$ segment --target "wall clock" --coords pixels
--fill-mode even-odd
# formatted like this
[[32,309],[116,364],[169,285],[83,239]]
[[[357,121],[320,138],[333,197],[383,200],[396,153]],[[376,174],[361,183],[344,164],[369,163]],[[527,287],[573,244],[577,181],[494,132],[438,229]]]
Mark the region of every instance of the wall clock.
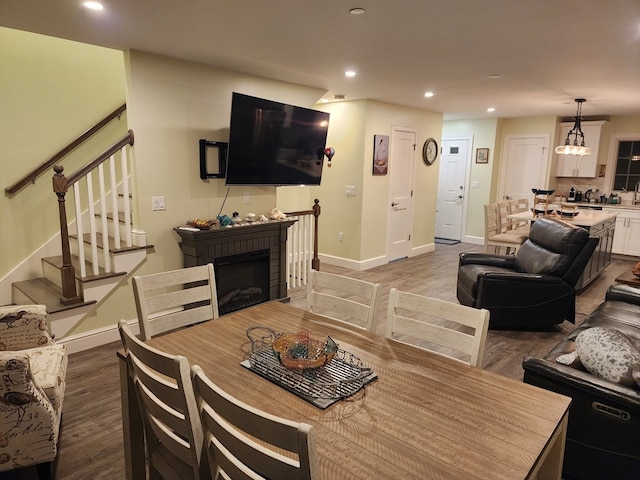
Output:
[[438,144],[434,138],[428,138],[424,143],[422,153],[423,160],[426,165],[431,165],[436,159],[438,155]]

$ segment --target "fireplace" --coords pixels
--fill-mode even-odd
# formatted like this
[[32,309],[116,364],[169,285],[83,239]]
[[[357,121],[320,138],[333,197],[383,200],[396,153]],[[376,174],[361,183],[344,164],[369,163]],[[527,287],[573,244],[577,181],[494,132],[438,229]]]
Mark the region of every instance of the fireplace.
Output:
[[269,250],[258,251],[216,258],[214,262],[216,277],[216,285],[218,297],[218,306],[220,315],[261,303],[269,300]]
[[180,247],[183,254],[183,266],[188,267],[212,263],[215,269],[220,315],[264,301],[287,299],[286,266],[286,252],[287,230],[296,220],[258,222],[226,228],[213,228],[209,230],[198,231],[174,229],[181,238]]

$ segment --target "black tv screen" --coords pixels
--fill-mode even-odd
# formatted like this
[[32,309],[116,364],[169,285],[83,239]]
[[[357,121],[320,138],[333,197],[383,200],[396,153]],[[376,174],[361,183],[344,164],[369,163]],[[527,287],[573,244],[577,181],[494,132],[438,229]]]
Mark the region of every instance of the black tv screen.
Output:
[[329,113],[314,110],[250,96],[234,92],[232,101],[226,172],[226,185],[320,185],[323,163],[329,119]]

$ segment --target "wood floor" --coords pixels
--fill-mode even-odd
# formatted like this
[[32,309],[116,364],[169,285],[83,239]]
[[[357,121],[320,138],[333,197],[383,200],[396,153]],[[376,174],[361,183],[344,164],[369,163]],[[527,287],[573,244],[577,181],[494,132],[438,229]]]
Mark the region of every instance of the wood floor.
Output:
[[[70,355],[58,458],[56,469],[58,479],[71,480],[111,480],[124,478],[123,445],[121,418],[118,364],[115,352],[121,345],[118,342]],[[388,292],[393,287],[457,303],[455,292],[458,258],[459,252],[480,251],[482,247],[461,243],[454,245],[437,244],[435,252],[395,262],[361,272],[325,265],[320,269],[382,283],[381,300],[376,319],[376,332],[384,332]],[[519,380],[523,377],[521,362],[525,355],[543,355],[575,326],[565,322],[546,331],[538,332],[506,331],[489,331],[483,365],[485,369]],[[577,297],[578,324],[603,300],[606,289],[622,273],[630,270],[636,260],[615,258],[600,277]],[[0,474],[0,479],[30,480],[36,477],[33,468],[21,471]],[[304,288],[290,290],[291,305],[304,307]]]

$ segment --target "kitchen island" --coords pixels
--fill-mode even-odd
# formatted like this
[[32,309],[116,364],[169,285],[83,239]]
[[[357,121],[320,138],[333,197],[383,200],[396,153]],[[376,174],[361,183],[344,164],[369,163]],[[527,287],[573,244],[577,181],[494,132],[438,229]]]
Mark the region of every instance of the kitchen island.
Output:
[[[610,264],[614,235],[616,218],[617,214],[609,211],[601,210],[580,209],[576,216],[561,216],[555,213],[548,216],[584,228],[589,231],[590,237],[599,238],[599,243],[576,285],[576,290],[582,290],[598,277],[603,269]],[[509,215],[508,218],[522,220],[535,221],[536,217],[529,211]]]

